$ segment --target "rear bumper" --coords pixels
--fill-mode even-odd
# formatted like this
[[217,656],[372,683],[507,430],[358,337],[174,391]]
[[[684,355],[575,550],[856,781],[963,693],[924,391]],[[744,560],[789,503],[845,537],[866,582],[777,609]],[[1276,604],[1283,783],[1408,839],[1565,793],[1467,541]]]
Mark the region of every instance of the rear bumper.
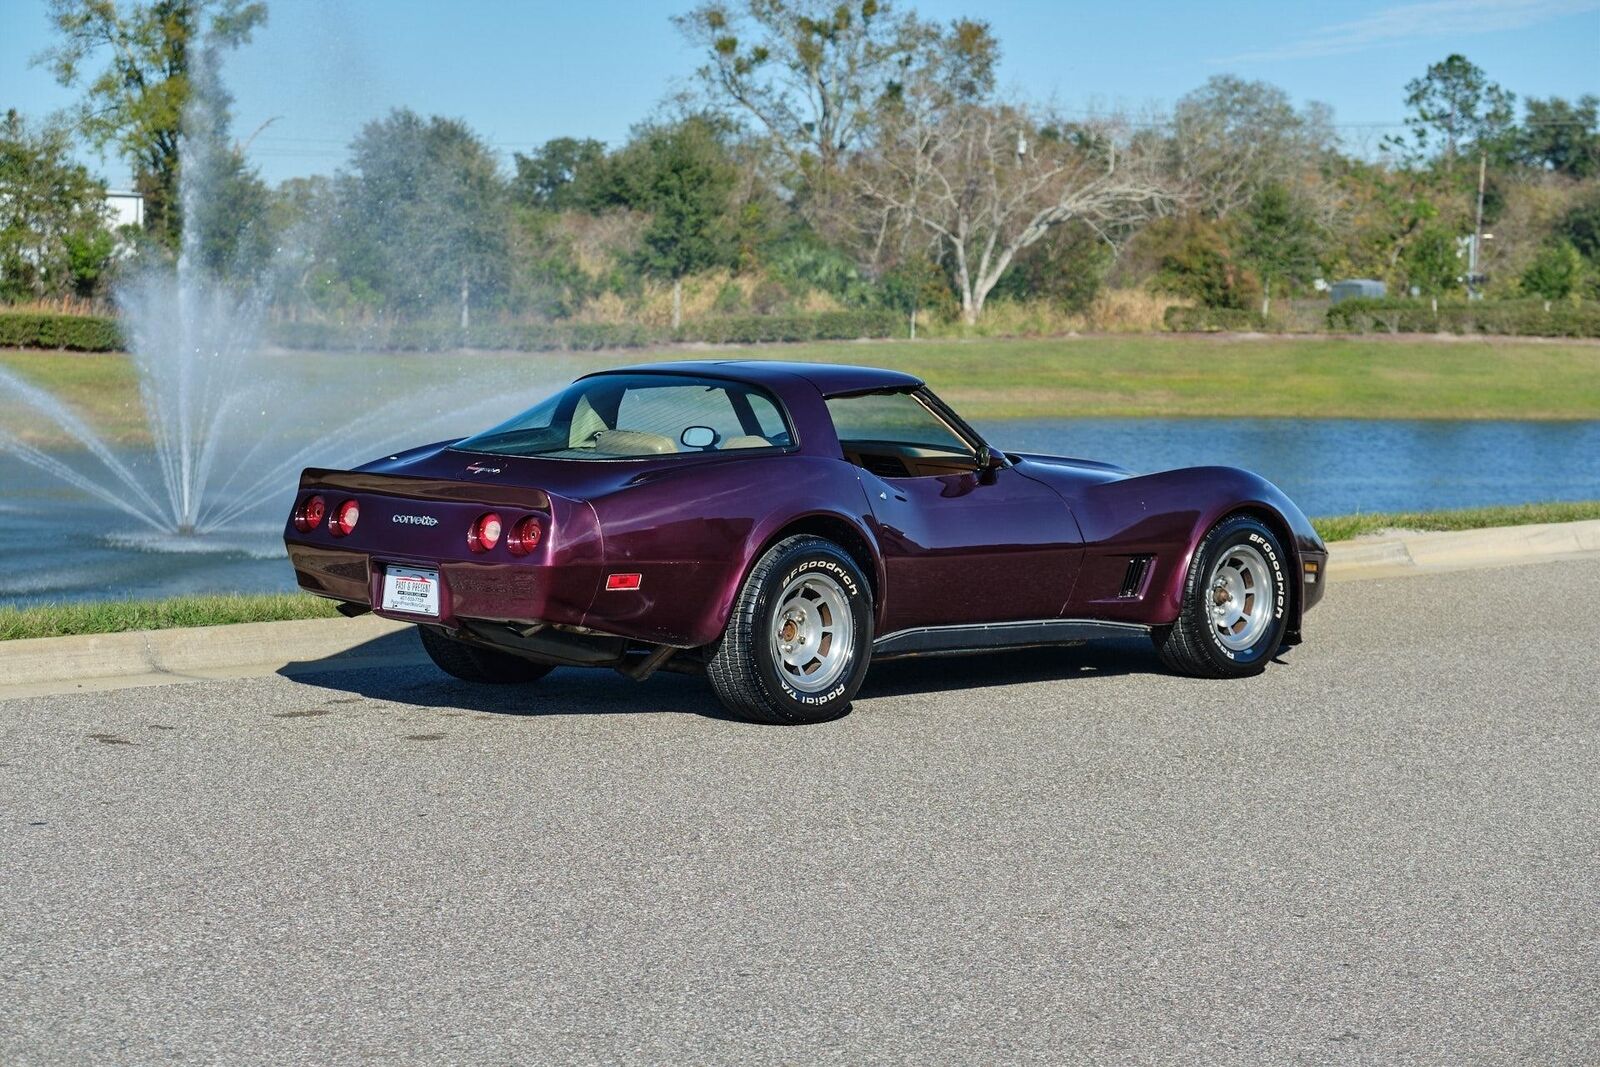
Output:
[[[441,560],[399,556],[376,556],[364,552],[289,542],[286,547],[300,587],[315,594],[371,607],[377,615],[402,621],[458,628],[465,619],[528,624],[536,622],[575,626],[581,625],[601,577],[599,565],[569,564],[555,567],[525,562],[513,563]],[[438,617],[382,610],[382,582],[388,565],[436,568],[441,578]]]

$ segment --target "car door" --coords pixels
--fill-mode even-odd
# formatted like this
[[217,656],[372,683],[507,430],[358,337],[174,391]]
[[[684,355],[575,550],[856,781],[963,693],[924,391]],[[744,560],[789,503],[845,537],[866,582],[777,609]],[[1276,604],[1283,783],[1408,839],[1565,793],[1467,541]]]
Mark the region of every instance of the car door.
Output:
[[1058,493],[1000,460],[997,467],[979,471],[972,432],[930,406],[932,397],[902,392],[830,399],[828,403],[846,457],[857,465],[871,507],[886,571],[884,634],[914,627],[1057,618],[1069,597],[1083,548],[1076,522]]

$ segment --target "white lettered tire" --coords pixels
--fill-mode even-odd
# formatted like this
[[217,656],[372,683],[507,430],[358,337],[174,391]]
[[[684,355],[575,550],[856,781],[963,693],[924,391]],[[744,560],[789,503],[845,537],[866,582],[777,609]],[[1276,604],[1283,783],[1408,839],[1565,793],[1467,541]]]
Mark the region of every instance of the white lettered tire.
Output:
[[723,635],[710,649],[706,673],[720,701],[731,713],[754,721],[787,724],[819,723],[844,715],[867,673],[873,636],[872,589],[854,559],[837,544],[819,537],[803,535],[784,539],[765,552],[752,569],[738,595]]
[[1289,555],[1273,530],[1252,515],[1238,514],[1223,519],[1207,532],[1194,553],[1187,575],[1178,619],[1172,626],[1155,631],[1153,638],[1163,663],[1176,672],[1198,677],[1231,678],[1259,674],[1280,648],[1288,620],[1291,569]]

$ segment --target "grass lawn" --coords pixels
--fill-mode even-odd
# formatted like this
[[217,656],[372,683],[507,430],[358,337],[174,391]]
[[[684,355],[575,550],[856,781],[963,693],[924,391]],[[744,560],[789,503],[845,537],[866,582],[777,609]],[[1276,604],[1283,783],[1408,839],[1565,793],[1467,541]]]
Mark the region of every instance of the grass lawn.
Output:
[[143,601],[78,602],[18,608],[0,608],[0,640],[7,640],[255,622],[337,617],[333,601],[303,593],[189,596]]
[[1360,514],[1312,520],[1318,532],[1326,541],[1339,541],[1385,530],[1428,531],[1450,531],[1600,519],[1600,501],[1585,501],[1489,507],[1451,511]]
[[[236,623],[337,617],[332,601],[302,593],[194,596],[151,601],[80,602],[20,608],[0,608],[0,641],[8,640]],[[1421,531],[1454,530],[1600,519],[1600,501],[1485,508],[1442,512],[1366,514],[1313,520],[1313,525],[1326,540],[1337,541],[1388,529]]]
[[[358,383],[363,370],[407,360],[407,372],[424,389],[429,380],[456,379],[472,365],[491,364],[563,379],[597,367],[657,359],[762,358],[861,363],[903,369],[922,376],[962,413],[973,419],[1077,417],[1268,417],[1600,419],[1600,346],[1580,342],[1409,338],[1304,339],[1119,335],[1080,338],[842,342],[773,346],[697,348],[692,346],[594,354],[459,353],[416,355],[291,353],[281,356],[286,370],[320,388],[339,380]],[[12,350],[0,354],[0,367],[10,368],[58,394],[116,441],[135,443],[143,439],[137,384],[126,356]]]

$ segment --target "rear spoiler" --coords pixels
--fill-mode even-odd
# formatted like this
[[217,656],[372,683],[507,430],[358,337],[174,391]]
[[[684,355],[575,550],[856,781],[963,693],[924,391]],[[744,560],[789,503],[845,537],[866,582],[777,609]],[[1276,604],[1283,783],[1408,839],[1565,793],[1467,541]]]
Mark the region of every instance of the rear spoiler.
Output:
[[543,489],[486,482],[466,482],[455,480],[368,472],[306,468],[300,477],[300,490],[305,491],[316,489],[338,489],[356,493],[374,493],[386,496],[429,501],[453,501],[548,511],[550,504],[549,495]]

